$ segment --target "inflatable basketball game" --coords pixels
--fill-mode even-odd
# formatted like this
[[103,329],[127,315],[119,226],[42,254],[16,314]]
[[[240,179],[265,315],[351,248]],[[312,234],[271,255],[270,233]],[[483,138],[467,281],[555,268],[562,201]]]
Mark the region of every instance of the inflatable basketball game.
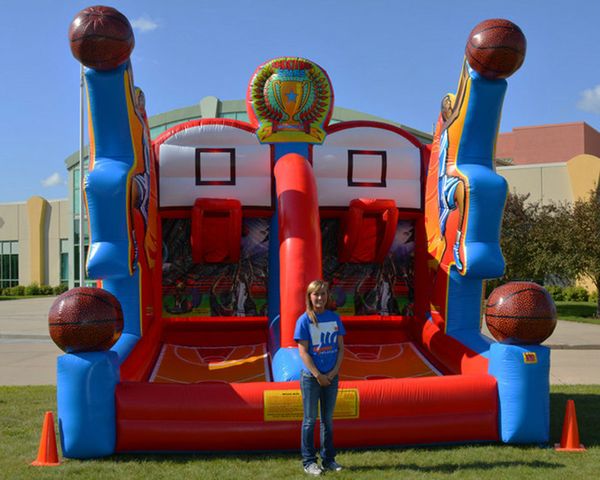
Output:
[[[518,26],[504,20],[483,21],[471,34],[456,93],[444,97],[432,145],[425,145],[402,129],[378,122],[358,121],[329,124],[335,95],[329,77],[320,66],[304,58],[277,58],[257,67],[247,89],[248,122],[213,117],[181,123],[151,141],[142,91],[134,86],[130,55],[134,42],[128,19],[109,7],[92,7],[79,12],[70,29],[71,51],[85,65],[90,117],[90,171],[85,185],[92,241],[86,269],[121,304],[124,332],[110,349],[69,350],[58,359],[58,410],[64,456],[86,458],[133,451],[193,451],[299,449],[302,410],[298,380],[301,362],[292,336],[296,319],[303,311],[307,283],[319,277],[330,282],[333,304],[348,329],[336,414],[336,443],[339,447],[500,441],[512,443],[545,442],[549,434],[549,350],[543,346],[496,343],[480,333],[483,280],[500,276],[505,268],[499,245],[500,224],[506,193],[506,182],[493,171],[493,153],[507,77],[522,65],[526,41]],[[75,307],[80,319],[92,314],[93,303]]]

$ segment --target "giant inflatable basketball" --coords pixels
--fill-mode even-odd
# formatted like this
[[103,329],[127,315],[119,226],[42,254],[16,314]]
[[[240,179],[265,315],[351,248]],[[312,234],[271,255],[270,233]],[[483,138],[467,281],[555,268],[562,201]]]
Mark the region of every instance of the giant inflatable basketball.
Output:
[[551,335],[556,327],[557,319],[556,307],[549,293],[541,286],[533,282],[510,282],[495,289],[488,298],[485,313],[486,324],[493,336],[500,342],[518,344],[540,344]]

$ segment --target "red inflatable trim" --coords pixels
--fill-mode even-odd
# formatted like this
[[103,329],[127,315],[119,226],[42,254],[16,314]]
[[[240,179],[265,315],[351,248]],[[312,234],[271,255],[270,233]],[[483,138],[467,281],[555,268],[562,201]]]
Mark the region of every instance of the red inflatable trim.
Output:
[[453,374],[485,374],[488,370],[488,360],[484,357],[478,354],[453,338],[445,334],[432,321],[424,321],[422,331],[417,339],[423,346],[422,351],[434,357],[436,365],[440,363]]
[[[152,142],[154,148],[158,147],[168,139],[177,133],[190,128],[207,125],[221,125],[240,129],[252,133],[256,132],[254,127],[248,123],[232,119],[220,118],[209,118],[207,119],[200,119],[192,120],[176,125],[162,133]],[[156,157],[158,160],[158,155]]]
[[419,149],[423,148],[423,144],[413,135],[399,127],[392,125],[375,121],[359,120],[340,122],[332,125],[328,125],[325,129],[328,135],[333,133],[351,128],[368,127],[373,128],[377,128],[390,131],[398,134],[406,139]]

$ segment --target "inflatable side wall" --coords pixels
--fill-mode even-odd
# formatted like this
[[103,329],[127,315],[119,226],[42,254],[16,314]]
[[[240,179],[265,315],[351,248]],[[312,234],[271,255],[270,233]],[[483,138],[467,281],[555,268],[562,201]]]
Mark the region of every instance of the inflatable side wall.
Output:
[[145,116],[142,93],[134,87],[130,62],[112,70],[102,71],[87,68],[85,72],[90,116],[90,157],[89,172],[85,184],[91,239],[87,265],[88,278],[102,280],[103,287],[115,295],[121,304],[124,316],[124,330],[119,340],[110,351],[62,355],[58,362],[58,393],[59,427],[62,433],[64,455],[74,458],[85,458],[110,454],[115,450],[115,422],[114,391],[119,378],[119,368],[140,338],[143,321],[148,321],[148,313],[152,316],[150,288],[142,289],[142,277],[150,284],[150,272],[156,250],[156,191],[151,174],[153,168],[148,127]]
[[465,59],[456,94],[449,94],[442,100],[442,110],[438,121],[427,175],[425,212],[429,260],[429,279],[431,283],[430,318],[436,326],[489,360],[489,371],[498,381],[500,413],[499,427],[502,441],[514,443],[545,442],[549,435],[549,354],[543,346],[525,347],[497,344],[481,334],[481,307],[484,297],[484,280],[501,276],[504,271],[504,262],[499,243],[502,214],[507,192],[506,180],[494,172],[493,159],[503,100],[507,86],[506,80],[485,78],[471,67]]

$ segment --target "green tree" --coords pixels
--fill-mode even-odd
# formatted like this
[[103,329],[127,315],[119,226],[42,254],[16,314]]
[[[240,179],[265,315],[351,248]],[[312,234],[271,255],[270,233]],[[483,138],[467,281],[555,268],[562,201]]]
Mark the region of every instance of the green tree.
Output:
[[573,236],[577,234],[573,231],[573,206],[568,203],[551,203],[543,205],[536,205],[532,221],[533,221],[529,247],[532,252],[533,267],[542,281],[551,277],[571,282],[580,275],[580,264],[573,261],[574,250]]
[[[600,293],[600,182],[586,199],[576,201],[572,208],[572,214],[569,227],[570,231],[567,235],[568,239],[569,259],[571,263],[571,267],[575,269],[580,276],[589,278]],[[596,309],[596,316],[600,318],[600,295]]]
[[509,193],[507,199],[504,210],[501,237],[500,242],[506,265],[504,276],[498,282],[502,283],[512,280],[535,280],[540,278],[537,270],[534,256],[535,250],[531,244],[533,240],[535,218],[538,207],[538,203],[527,203],[530,194]]
[[[506,264],[505,275],[500,279],[489,284],[492,288],[498,284],[513,280],[528,280],[543,283],[550,278],[572,281],[584,277],[591,279],[596,288],[600,290],[600,187],[598,187],[585,199],[573,203],[554,203],[542,205],[538,202],[528,202],[529,194],[524,195],[513,193],[508,195],[503,218],[501,245]],[[600,318],[600,300],[599,298],[596,313]]]

